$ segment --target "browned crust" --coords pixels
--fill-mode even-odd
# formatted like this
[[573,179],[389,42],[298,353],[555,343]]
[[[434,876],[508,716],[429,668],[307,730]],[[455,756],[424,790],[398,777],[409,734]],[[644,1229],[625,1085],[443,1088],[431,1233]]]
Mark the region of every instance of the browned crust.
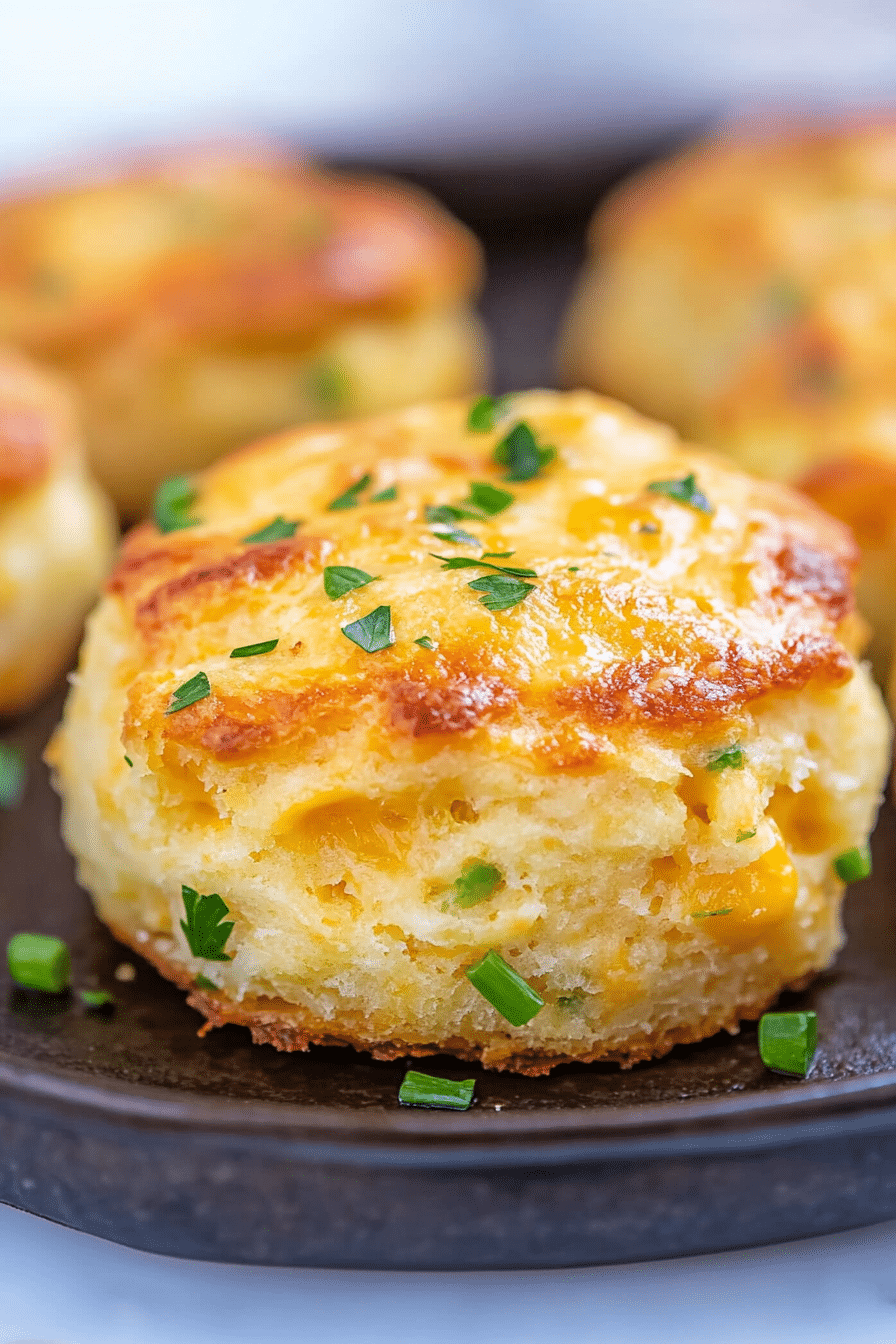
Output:
[[331,1024],[313,1020],[300,1008],[280,999],[249,998],[237,1003],[222,993],[196,989],[191,973],[147,944],[142,944],[121,926],[110,925],[113,936],[150,962],[161,974],[188,992],[187,1003],[207,1019],[197,1034],[204,1036],[209,1030],[231,1024],[248,1027],[254,1044],[269,1044],[282,1052],[307,1052],[312,1046],[347,1047],[370,1053],[374,1059],[387,1060],[449,1053],[462,1060],[481,1063],[485,1069],[514,1072],[532,1077],[546,1076],[558,1065],[573,1063],[617,1063],[624,1069],[669,1053],[676,1045],[694,1043],[724,1030],[736,1035],[742,1021],[758,1019],[785,990],[801,990],[809,984],[821,967],[781,986],[772,993],[734,1006],[728,1011],[708,1015],[669,1031],[642,1034],[632,1039],[624,1050],[596,1047],[574,1055],[531,1050],[502,1054],[498,1045],[477,1046],[455,1037],[436,1043],[407,1042],[398,1038],[382,1041],[353,1033],[348,1027],[334,1032]]
[[14,495],[37,484],[45,478],[61,452],[72,444],[74,437],[72,410],[65,392],[57,380],[12,352],[0,350],[0,499]]
[[474,729],[516,704],[519,698],[519,693],[496,676],[469,671],[459,666],[452,670],[451,679],[438,683],[402,676],[387,687],[387,693],[391,725],[399,731],[418,737],[426,735],[463,732]]

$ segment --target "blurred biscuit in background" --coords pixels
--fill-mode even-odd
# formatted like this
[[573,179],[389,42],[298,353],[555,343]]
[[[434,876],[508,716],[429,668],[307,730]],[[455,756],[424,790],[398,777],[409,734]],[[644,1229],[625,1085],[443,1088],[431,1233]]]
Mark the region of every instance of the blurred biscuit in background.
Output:
[[79,388],[90,464],[127,518],[145,511],[159,479],[199,467],[256,434],[312,419],[360,414],[425,398],[475,390],[486,377],[485,338],[471,307],[482,267],[475,238],[424,194],[394,183],[350,177],[295,163],[283,153],[244,147],[239,150],[186,151],[159,156],[111,175],[20,192],[0,203],[0,336],[70,374]]
[[19,712],[37,701],[59,675],[78,641],[82,621],[111,563],[116,533],[112,507],[87,474],[77,435],[72,404],[67,392],[58,382],[19,357],[0,350],[0,716]]
[[877,675],[885,679],[896,625],[896,123],[864,122],[825,128],[782,128],[779,133],[731,136],[699,146],[634,178],[617,190],[593,221],[591,258],[568,316],[560,360],[566,382],[596,387],[675,424],[682,432],[730,452],[750,470],[797,484],[853,528],[864,557],[857,587],[860,606],[873,625],[872,657]]

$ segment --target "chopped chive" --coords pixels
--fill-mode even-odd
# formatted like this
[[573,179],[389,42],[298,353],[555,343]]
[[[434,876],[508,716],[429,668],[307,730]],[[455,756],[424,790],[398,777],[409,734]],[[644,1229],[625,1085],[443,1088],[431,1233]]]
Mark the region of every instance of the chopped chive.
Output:
[[507,509],[514,501],[514,495],[488,483],[480,482],[471,482],[468,497],[461,506],[474,510],[483,515],[491,517]]
[[170,704],[164,713],[168,716],[183,709],[188,706],[201,700],[211,694],[211,689],[208,677],[205,672],[199,672],[173,692]]
[[433,533],[441,539],[460,545],[480,546],[478,539],[456,525],[458,519],[468,517],[467,513],[450,505],[426,506],[425,515],[426,521]]
[[326,594],[331,600],[335,600],[352,591],[363,587],[376,580],[380,576],[373,576],[360,569],[349,566],[329,566],[324,568],[323,575],[323,581]]
[[476,905],[490,897],[502,879],[502,873],[496,866],[478,861],[465,865],[461,874],[453,883],[454,893],[453,904],[459,908],[469,908]]
[[510,396],[493,397],[485,395],[476,400],[471,407],[468,415],[467,424],[468,429],[473,432],[488,432],[494,430],[496,419],[505,414],[510,400]]
[[833,866],[838,877],[845,883],[850,883],[862,880],[870,876],[872,871],[872,862],[870,849],[867,845],[859,848],[854,848],[846,851],[835,858]]
[[357,507],[360,501],[359,497],[362,492],[368,488],[373,478],[368,472],[361,478],[333,500],[326,507],[328,511],[341,511]]
[[434,650],[434,645],[429,636],[423,636],[414,640],[414,643],[428,650]]
[[200,972],[195,978],[194,983],[196,987],[208,990],[216,990],[219,988],[210,979]]
[[493,570],[501,574],[505,574],[520,578],[532,578],[537,577],[537,573],[529,569],[495,565],[487,562],[484,558],[476,559],[469,557],[448,557],[430,553],[431,557],[441,561],[443,570],[452,570],[479,567]]
[[292,538],[300,524],[299,520],[286,520],[282,515],[278,515],[272,522],[254,533],[242,538],[244,544],[263,543],[268,543]]
[[0,808],[11,809],[19,805],[23,797],[26,783],[26,771],[24,753],[18,748],[0,742]]
[[179,921],[191,952],[194,956],[207,960],[228,961],[232,958],[223,949],[234,927],[233,921],[223,922],[225,916],[230,913],[228,906],[217,893],[202,895],[187,885],[182,885],[182,898],[187,919]]
[[475,1086],[475,1080],[455,1081],[432,1076],[408,1069],[399,1091],[399,1102],[404,1105],[457,1110],[468,1110],[471,1103]]
[[279,638],[274,639],[246,646],[242,646],[232,650],[229,656],[231,659],[251,657],[268,653],[276,649],[279,643]]
[[728,915],[733,912],[733,908],[722,908],[717,910],[705,911],[699,911],[693,912],[691,917],[694,919],[704,919]]
[[394,484],[369,497],[371,503],[390,502],[396,500],[398,496],[397,488]]
[[511,608],[522,602],[530,592],[535,590],[535,585],[507,575],[496,575],[487,576],[473,581],[467,586],[473,590],[484,594],[480,601],[483,606],[490,611],[495,612]]
[[751,839],[755,837],[757,833],[755,828],[751,830],[743,830],[738,832],[736,839],[736,843],[740,843]]
[[663,480],[651,482],[646,486],[647,491],[662,494],[675,501],[710,515],[714,513],[714,508],[707,498],[697,487],[695,474],[691,474],[679,480]]
[[716,753],[707,761],[705,767],[707,771],[717,772],[727,768],[742,769],[745,763],[744,751],[739,744],[735,744]]
[[477,963],[466,971],[467,977],[474,986],[503,1017],[516,1027],[526,1024],[544,1007],[544,999],[492,949]]
[[189,477],[181,475],[168,478],[159,485],[155,493],[153,507],[154,520],[160,532],[168,533],[198,525],[201,520],[190,515],[190,511],[198,496],[198,492]]
[[78,991],[80,999],[87,1008],[95,1011],[113,1007],[115,1003],[114,996],[106,990],[100,990],[82,989]]
[[760,1057],[768,1069],[793,1076],[805,1077],[811,1065],[817,1046],[817,1014],[813,1011],[796,1011],[794,1012],[766,1013],[760,1019],[758,1033]]
[[506,465],[509,469],[504,479],[511,481],[526,481],[535,477],[541,469],[556,457],[556,449],[547,446],[543,447],[539,446],[532,430],[525,422],[518,422],[495,448],[493,455],[494,462],[500,465]]
[[386,649],[393,643],[395,638],[391,623],[391,608],[387,606],[380,606],[361,618],[342,627],[342,633],[352,642],[368,653],[372,653]]
[[59,994],[68,987],[70,976],[70,955],[66,942],[56,937],[44,934],[23,932],[14,935],[9,941],[7,949],[7,958],[10,975],[17,984],[26,988]]
[[127,767],[133,768],[133,762],[131,758],[126,754],[124,757],[125,763],[129,766]]

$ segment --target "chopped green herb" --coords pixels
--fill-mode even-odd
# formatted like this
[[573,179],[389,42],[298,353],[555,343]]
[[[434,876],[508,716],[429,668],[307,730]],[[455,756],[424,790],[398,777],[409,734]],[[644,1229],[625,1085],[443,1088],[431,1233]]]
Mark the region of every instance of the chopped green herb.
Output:
[[308,391],[315,404],[325,410],[335,410],[343,408],[350,398],[350,383],[345,371],[339,366],[333,363],[322,363],[313,367],[308,374]]
[[466,971],[467,977],[474,986],[503,1017],[516,1027],[526,1024],[544,1007],[544,1000],[499,954],[492,949],[477,963]]
[[393,643],[395,638],[391,623],[391,608],[387,606],[380,606],[364,617],[342,627],[342,633],[351,641],[368,653],[372,653],[386,649]]
[[78,993],[81,1000],[88,1009],[96,1011],[114,1007],[115,1001],[113,994],[103,990],[80,989]]
[[578,566],[568,566],[568,572],[573,573],[578,573],[581,567]]
[[502,872],[493,865],[477,861],[465,866],[461,874],[453,883],[455,893],[452,904],[460,908],[469,908],[478,904],[492,895],[495,889],[502,879]]
[[860,848],[854,848],[844,852],[835,858],[833,866],[838,877],[845,883],[850,883],[865,879],[871,875],[872,869],[872,861],[869,847],[867,845]]
[[201,520],[190,515],[190,511],[198,496],[198,491],[187,476],[180,475],[166,479],[158,487],[155,493],[153,511],[155,522],[160,532],[168,533],[198,525]]
[[580,1013],[586,1001],[587,996],[583,990],[576,988],[571,995],[558,997],[557,1002],[557,1006],[564,1012],[572,1015],[576,1015]]
[[471,407],[468,415],[467,426],[471,432],[488,432],[494,429],[496,420],[505,414],[510,400],[509,395],[499,397],[481,396]]
[[380,576],[373,576],[360,569],[348,566],[329,566],[324,568],[323,575],[324,588],[327,595],[331,600],[335,600],[350,592],[363,587],[376,580]]
[[455,1081],[435,1077],[412,1070],[408,1070],[399,1090],[399,1102],[404,1105],[457,1110],[468,1110],[471,1103],[475,1086],[475,1080]]
[[328,511],[341,511],[357,507],[360,502],[359,496],[371,485],[372,478],[369,473],[365,473],[357,482],[347,488],[344,492],[329,503],[326,507]]
[[514,551],[508,551],[506,552],[484,552],[481,559],[504,559],[512,557],[515,553]]
[[414,643],[428,650],[433,650],[435,646],[429,636],[423,636],[414,640]]
[[665,495],[669,498],[696,510],[710,515],[714,513],[714,509],[708,499],[697,487],[695,474],[691,474],[679,480],[662,480],[649,483],[645,488],[649,491]]
[[26,782],[26,771],[24,753],[18,748],[0,742],[0,808],[11,809],[19,805],[24,794]]
[[195,978],[194,983],[197,988],[214,991],[219,988],[207,977],[204,974],[200,973]]
[[716,753],[707,762],[705,768],[711,772],[717,772],[727,768],[742,769],[745,763],[745,758],[743,750],[739,744],[735,744]]
[[14,935],[8,942],[7,958],[10,975],[17,984],[26,988],[59,994],[68,987],[70,976],[70,955],[66,942],[56,937],[44,934],[23,932]]
[[437,536],[454,544],[480,546],[478,539],[456,525],[457,520],[469,516],[467,512],[450,505],[427,506],[425,513],[426,520],[432,532]]
[[795,1012],[767,1013],[760,1018],[758,1033],[760,1056],[766,1067],[774,1071],[794,1076],[805,1077],[811,1065],[817,1047],[817,1014],[813,1011],[797,1011]]
[[268,543],[291,538],[295,535],[297,528],[301,525],[299,521],[287,520],[280,514],[270,523],[256,532],[243,538],[244,544],[263,543]]
[[268,653],[276,649],[279,643],[279,639],[274,639],[246,646],[242,646],[231,651],[229,656],[231,659],[251,657]]
[[514,501],[514,497],[511,493],[487,483],[473,481],[470,485],[468,498],[462,502],[461,507],[476,511],[480,515],[491,517],[507,509]]
[[370,502],[374,503],[395,501],[398,496],[397,487],[393,484],[370,497]]
[[441,561],[443,570],[452,570],[479,567],[493,570],[499,573],[511,575],[520,578],[538,577],[536,572],[529,569],[495,565],[485,561],[484,558],[476,559],[469,557],[447,557],[431,553],[431,557]]
[[740,843],[751,839],[755,837],[757,833],[756,829],[739,831],[736,838],[736,843]]
[[717,910],[705,911],[697,911],[692,913],[692,918],[697,919],[704,919],[728,915],[733,912],[733,908],[722,908]]
[[480,600],[482,605],[493,612],[509,609],[522,602],[536,586],[507,575],[490,575],[471,582],[468,586],[475,591],[485,594]]
[[227,905],[217,893],[202,895],[187,885],[182,885],[182,896],[186,917],[180,924],[192,953],[195,957],[216,961],[228,961],[232,959],[223,949],[234,927],[233,921],[223,922],[225,916],[230,913]]
[[166,716],[172,714],[209,696],[211,691],[209,680],[205,672],[200,672],[176,689],[172,695],[171,701],[165,712]]
[[496,464],[509,466],[505,479],[511,481],[526,481],[535,477],[541,469],[556,457],[556,450],[552,447],[539,447],[532,429],[524,422],[518,422],[495,448],[493,458]]
[[131,768],[133,768],[133,762],[131,758],[125,754],[124,759],[127,765]]

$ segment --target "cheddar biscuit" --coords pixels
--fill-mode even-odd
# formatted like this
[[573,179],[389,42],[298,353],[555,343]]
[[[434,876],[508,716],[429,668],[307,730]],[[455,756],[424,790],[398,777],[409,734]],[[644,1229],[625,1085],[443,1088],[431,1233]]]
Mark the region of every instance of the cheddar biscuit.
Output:
[[77,645],[83,619],[112,563],[115,533],[111,507],[86,472],[69,395],[56,380],[10,352],[0,351],[0,717],[16,713],[36,702],[59,675]]
[[79,385],[90,463],[127,517],[145,512],[158,480],[198,468],[255,435],[304,421],[354,415],[474,389],[485,377],[484,335],[470,305],[480,277],[479,248],[470,234],[425,195],[410,188],[297,165],[272,151],[173,153],[105,178],[26,191],[0,202],[0,336],[60,367]]
[[[257,1040],[297,1050],[316,1042],[350,1044],[384,1057],[444,1052],[536,1075],[565,1060],[641,1060],[738,1024],[829,963],[841,943],[836,855],[867,841],[887,767],[889,727],[878,690],[857,661],[863,625],[852,613],[852,544],[844,528],[785,487],[754,480],[618,405],[591,395],[531,392],[491,407],[494,428],[469,429],[467,402],[447,402],[341,426],[315,426],[269,439],[216,465],[199,478],[189,525],[162,535],[149,523],[132,532],[90,627],[62,728],[51,753],[64,806],[64,833],[101,919],[183,988],[210,1023],[245,1022]],[[469,978],[488,954],[524,981],[534,1014],[516,1027]]]
[[857,600],[873,627],[872,657],[878,676],[886,674],[896,621],[896,125],[866,123],[718,139],[650,169],[621,187],[594,219],[591,258],[567,322],[562,355],[565,379],[622,397],[645,412],[670,420],[684,433],[731,453],[745,468],[798,485],[853,528],[863,554]]

